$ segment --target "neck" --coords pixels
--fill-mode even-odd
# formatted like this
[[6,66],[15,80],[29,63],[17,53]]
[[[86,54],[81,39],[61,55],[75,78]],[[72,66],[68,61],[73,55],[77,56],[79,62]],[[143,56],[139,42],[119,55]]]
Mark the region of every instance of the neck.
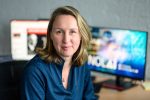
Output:
[[63,58],[65,62],[71,62],[72,61],[72,57],[61,57]]

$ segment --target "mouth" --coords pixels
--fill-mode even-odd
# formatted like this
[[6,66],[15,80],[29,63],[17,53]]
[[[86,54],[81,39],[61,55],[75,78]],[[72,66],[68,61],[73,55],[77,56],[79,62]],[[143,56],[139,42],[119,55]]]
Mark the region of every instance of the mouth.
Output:
[[71,47],[69,46],[62,46],[62,50],[66,51],[67,50]]

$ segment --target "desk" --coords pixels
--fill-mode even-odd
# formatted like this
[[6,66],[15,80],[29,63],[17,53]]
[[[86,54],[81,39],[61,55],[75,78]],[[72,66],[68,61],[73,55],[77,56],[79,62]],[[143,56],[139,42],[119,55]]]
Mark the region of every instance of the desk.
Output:
[[116,90],[105,88],[102,87],[99,93],[97,93],[95,94],[100,96],[99,100],[150,100],[150,91],[145,91],[142,87],[141,85],[137,85],[137,86],[131,88],[120,92]]

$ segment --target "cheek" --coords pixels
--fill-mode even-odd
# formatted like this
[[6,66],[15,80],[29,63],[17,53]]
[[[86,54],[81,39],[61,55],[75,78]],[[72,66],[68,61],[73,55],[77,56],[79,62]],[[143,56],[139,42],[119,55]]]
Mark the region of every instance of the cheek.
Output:
[[61,43],[59,38],[57,37],[52,36],[51,39],[56,50],[56,47],[57,49],[60,44]]
[[53,44],[55,47],[59,46],[61,42],[60,43],[59,39],[53,39]]
[[75,47],[79,47],[79,46],[81,42],[81,38],[79,37],[75,38],[74,39],[74,44],[77,46]]

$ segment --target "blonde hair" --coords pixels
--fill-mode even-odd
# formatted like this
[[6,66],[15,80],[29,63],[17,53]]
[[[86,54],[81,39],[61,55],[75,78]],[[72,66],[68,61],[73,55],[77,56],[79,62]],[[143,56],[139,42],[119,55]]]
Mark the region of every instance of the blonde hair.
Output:
[[47,32],[47,43],[45,48],[43,49],[36,49],[37,53],[39,54],[41,58],[47,62],[54,62],[58,64],[61,63],[62,60],[58,54],[57,54],[52,42],[51,38],[50,40],[50,35],[52,31],[53,24],[55,20],[56,17],[60,15],[70,15],[74,17],[76,18],[74,19],[76,19],[80,34],[81,34],[81,41],[80,45],[78,49],[73,56],[72,60],[72,64],[79,66],[83,65],[87,59],[88,57],[87,49],[90,41],[91,39],[91,33],[89,27],[83,17],[80,15],[78,10],[70,6],[63,6],[65,7],[60,7],[58,8],[52,13],[51,18],[49,21]]

